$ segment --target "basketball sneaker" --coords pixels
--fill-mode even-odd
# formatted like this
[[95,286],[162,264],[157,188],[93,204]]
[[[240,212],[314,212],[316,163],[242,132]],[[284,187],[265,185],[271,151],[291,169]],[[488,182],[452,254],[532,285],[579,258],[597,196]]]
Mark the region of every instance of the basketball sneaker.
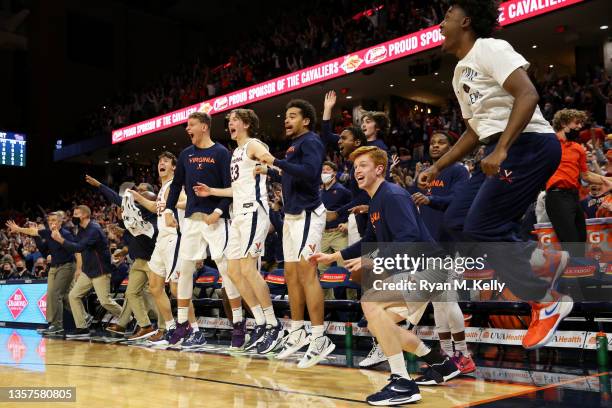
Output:
[[197,332],[193,332],[189,338],[184,341],[181,345],[181,349],[194,350],[200,348],[207,344],[203,331],[199,331]]
[[290,356],[302,348],[310,343],[310,338],[307,334],[306,330],[303,327],[291,332],[286,336],[285,341],[283,347],[279,353],[276,357],[278,359],[284,359]]
[[89,338],[90,336],[90,330],[87,328],[76,328],[72,330],[69,330],[66,334],[66,338]]
[[554,286],[557,280],[563,273],[568,263],[570,256],[567,251],[561,251],[537,248],[533,252],[530,259],[530,264],[534,273],[538,276],[551,281],[551,286]]
[[284,331],[280,322],[277,322],[277,326],[266,326],[266,330],[262,341],[257,344],[257,352],[260,354],[265,354],[270,352],[274,350],[283,339]]
[[49,328],[45,329],[40,332],[43,336],[63,336],[64,334],[64,330],[61,326],[51,325],[50,324]]
[[266,330],[266,324],[256,325],[254,329],[250,332],[249,337],[244,346],[244,350],[247,351],[253,348],[259,344],[264,338]]
[[190,336],[193,331],[193,329],[188,321],[182,323],[177,323],[176,328],[171,332],[174,332],[170,335],[169,342],[170,345],[179,345]]
[[462,374],[468,374],[473,372],[476,370],[476,366],[471,356],[466,356],[460,351],[455,351],[455,352],[451,359],[457,366],[460,370]]
[[310,340],[309,346],[305,354],[302,358],[298,364],[297,368],[307,368],[311,367],[315,365],[319,362],[323,360],[335,349],[335,344],[327,336],[323,335],[323,336]]
[[89,328],[93,322],[94,318],[92,315],[87,314],[86,319],[86,327]]
[[371,405],[378,406],[388,406],[401,405],[418,401],[422,399],[417,383],[413,380],[402,377],[396,374],[392,374],[388,380],[390,382],[380,391],[370,395],[366,398],[366,402]]
[[384,362],[388,359],[383,352],[381,348],[378,344],[374,338],[372,342],[373,343],[372,348],[366,358],[359,362],[359,368],[368,368],[373,367]]
[[235,349],[240,349],[244,346],[246,338],[246,321],[242,320],[241,322],[233,324],[232,339],[230,348]]
[[556,329],[563,319],[570,313],[573,308],[573,301],[571,297],[553,291],[551,294],[555,300],[551,302],[546,302],[540,303],[534,302],[530,302],[532,309],[530,325],[521,343],[525,349],[537,349],[547,344],[553,337]]
[[449,381],[462,373],[459,368],[447,355],[441,363],[433,364],[428,367],[422,376],[418,377],[415,381],[417,385],[437,385]]

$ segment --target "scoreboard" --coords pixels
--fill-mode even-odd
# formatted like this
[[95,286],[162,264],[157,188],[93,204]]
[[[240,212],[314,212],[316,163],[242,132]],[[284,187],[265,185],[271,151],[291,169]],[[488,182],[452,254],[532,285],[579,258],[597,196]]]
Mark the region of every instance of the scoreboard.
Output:
[[0,131],[0,165],[12,166],[25,167],[26,163],[26,136],[22,134]]

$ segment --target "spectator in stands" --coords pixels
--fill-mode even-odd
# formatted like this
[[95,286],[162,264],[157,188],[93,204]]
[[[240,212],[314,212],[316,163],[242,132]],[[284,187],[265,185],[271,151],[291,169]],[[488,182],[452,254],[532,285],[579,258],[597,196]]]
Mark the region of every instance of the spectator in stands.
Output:
[[265,242],[265,255],[262,259],[262,269],[270,271],[276,267],[283,268],[282,232],[282,228],[284,216],[282,209],[282,192],[280,184],[271,184],[268,191],[268,199],[270,211],[270,230]]
[[7,276],[7,279],[11,280],[36,279],[35,273],[29,271],[26,267],[24,260],[19,260],[15,263],[15,267],[10,275]]
[[36,260],[36,261],[33,268],[32,269],[31,273],[35,280],[36,279],[46,279],[47,277],[47,263],[45,257],[41,257]]
[[[11,279],[10,276],[14,273],[15,269],[12,263],[8,261],[6,261],[2,264],[2,268],[0,272],[1,278],[2,279]],[[24,268],[26,271],[28,270]]]
[[[350,202],[352,198],[351,192],[336,180],[337,171],[337,166],[334,162],[327,161],[323,164],[321,177],[322,181],[321,199],[325,207],[329,211],[334,211],[338,208]],[[344,214],[332,221],[327,221],[321,244],[321,253],[332,253],[341,250],[348,246],[347,226],[348,215]],[[318,267],[320,274],[329,268],[327,265],[320,264]],[[343,263],[339,263],[338,266],[343,266]]]
[[588,171],[587,166],[586,152],[583,146],[577,143],[579,132],[588,116],[585,112],[572,109],[562,109],[555,114],[553,120],[553,127],[561,144],[562,150],[562,157],[558,169],[548,181],[546,187],[546,211],[550,219],[556,234],[564,249],[568,251],[573,257],[584,257],[585,251],[584,242],[586,242],[586,227],[584,213],[579,201],[580,179],[590,183],[602,184],[604,181],[602,176]]
[[579,202],[584,212],[587,219],[596,218],[596,214],[609,192],[602,193],[602,184],[591,183],[589,186],[589,193],[584,199]]

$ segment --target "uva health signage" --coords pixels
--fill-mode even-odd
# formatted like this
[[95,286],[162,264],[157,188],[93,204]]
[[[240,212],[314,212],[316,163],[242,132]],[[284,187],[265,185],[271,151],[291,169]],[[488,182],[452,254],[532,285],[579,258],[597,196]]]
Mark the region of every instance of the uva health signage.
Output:
[[[405,36],[340,57],[224,95],[122,128],[112,131],[112,144],[132,139],[184,123],[190,114],[197,111],[204,111],[212,115],[235,108],[273,97],[318,83],[346,75],[371,67],[405,57],[416,53],[440,46],[444,38],[441,34],[439,24]],[[502,26],[508,25],[562,8],[585,1],[586,0],[511,0],[500,5],[499,21]]]

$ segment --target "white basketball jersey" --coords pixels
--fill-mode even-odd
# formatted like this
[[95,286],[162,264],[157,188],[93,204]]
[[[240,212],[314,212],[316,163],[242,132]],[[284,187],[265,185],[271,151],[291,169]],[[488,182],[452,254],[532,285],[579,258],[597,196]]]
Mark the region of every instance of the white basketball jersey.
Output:
[[247,152],[249,143],[263,143],[256,139],[251,139],[242,146],[235,149],[233,153],[230,166],[233,198],[233,214],[241,214],[256,211],[258,205],[262,205],[267,214],[268,210],[268,202],[266,182],[267,175],[259,174],[254,178],[254,168],[261,165],[259,162],[248,157]]
[[[162,185],[158,194],[156,202],[157,208],[157,224],[159,232],[159,236],[172,234],[176,235],[177,233],[176,229],[171,227],[167,227],[165,220],[165,216],[162,209],[165,208],[166,198],[165,200],[166,193],[169,189],[173,179],[171,179]],[[178,218],[179,227],[182,227],[185,211],[181,209],[177,209],[179,220]]]

